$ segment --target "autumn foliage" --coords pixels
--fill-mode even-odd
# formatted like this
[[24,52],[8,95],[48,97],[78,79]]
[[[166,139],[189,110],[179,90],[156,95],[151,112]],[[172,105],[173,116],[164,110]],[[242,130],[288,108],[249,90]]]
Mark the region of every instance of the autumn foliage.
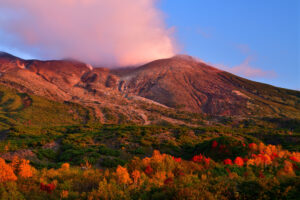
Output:
[[56,186],[52,183],[47,184],[41,183],[40,185],[40,189],[43,191],[45,191],[50,194],[52,193]]
[[0,182],[15,181],[17,180],[17,178],[13,171],[13,169],[10,165],[6,164],[5,160],[1,158],[0,159]]
[[[286,199],[290,197],[296,196],[299,185],[298,181],[300,153],[283,150],[279,146],[259,144],[244,145],[240,143],[241,148],[244,148],[249,152],[243,156],[237,156],[233,159],[227,158],[221,161],[216,161],[210,157],[204,154],[198,154],[194,155],[189,159],[184,159],[159,152],[156,149],[151,157],[140,158],[136,157],[124,166],[119,165],[116,169],[111,169],[101,170],[91,167],[77,167],[71,166],[67,163],[62,164],[60,168],[56,169],[49,169],[35,170],[27,160],[15,158],[8,164],[0,157],[0,184],[16,183],[14,192],[17,192],[21,196],[30,199],[31,195],[38,196],[45,199],[86,199],[90,200],[97,199],[156,199],[159,197],[161,199],[247,199],[251,198],[260,199],[272,199],[268,197],[274,196],[278,199]],[[220,143],[213,143],[209,148],[215,151],[219,152]],[[256,192],[249,188],[256,188]],[[9,187],[4,185],[1,187]]]

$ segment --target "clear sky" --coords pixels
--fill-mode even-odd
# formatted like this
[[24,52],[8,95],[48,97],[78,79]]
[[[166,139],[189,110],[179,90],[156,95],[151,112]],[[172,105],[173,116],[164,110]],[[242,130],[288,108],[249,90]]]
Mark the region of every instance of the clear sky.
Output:
[[260,71],[256,77],[254,74],[241,73],[239,74],[254,80],[260,81],[282,87],[296,89],[300,89],[300,42],[299,38],[300,30],[300,0],[184,0],[160,0],[159,7],[165,14],[166,22],[168,26],[175,28],[175,32],[182,52],[194,56],[218,66],[235,67],[242,66]]
[[[169,29],[174,30],[174,37],[179,47],[179,53],[186,54],[199,58],[217,67],[247,78],[281,87],[300,90],[300,4],[300,0],[157,0],[157,6],[164,16],[164,21]],[[1,28],[0,31],[0,51],[7,51],[23,58],[32,58],[29,52],[22,51],[16,46],[5,47],[1,41]],[[4,16],[0,14],[0,23]],[[129,0],[125,2],[135,2]]]

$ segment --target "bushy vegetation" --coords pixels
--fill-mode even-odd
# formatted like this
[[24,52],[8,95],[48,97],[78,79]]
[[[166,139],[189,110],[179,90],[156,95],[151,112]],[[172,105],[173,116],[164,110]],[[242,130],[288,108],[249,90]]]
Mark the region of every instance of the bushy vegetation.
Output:
[[[224,144],[224,138],[216,138],[210,142],[210,146],[207,146],[211,153],[215,151],[221,154],[218,161],[200,153],[193,156],[190,160],[186,160],[166,154],[162,154],[154,149],[152,156],[143,158],[135,157],[123,166],[119,165],[115,168],[108,168],[104,170],[93,167],[88,162],[82,163],[80,167],[71,166],[67,163],[62,164],[58,169],[45,169],[37,170],[30,165],[28,160],[15,158],[9,163],[0,158],[0,195],[2,199],[122,199],[295,199],[299,197],[300,178],[299,180],[300,153],[283,150],[278,146],[252,143],[237,143],[232,147],[232,143]],[[237,148],[243,150],[234,157],[226,159],[226,149],[231,150]]]
[[165,110],[158,106],[148,105],[144,109],[152,113],[154,118],[157,114],[186,122],[186,125],[175,125],[163,119],[149,125],[140,125],[132,124],[130,119],[126,116],[104,107],[102,111],[107,122],[124,123],[128,124],[98,124],[92,110],[71,102],[55,102],[39,97],[22,93],[0,86],[0,158],[0,195],[1,199],[188,199],[296,199],[299,195],[299,153],[291,153],[300,151],[300,119],[276,118],[262,118],[256,117],[246,118],[206,116],[198,114]]
[[[281,144],[284,149],[295,151],[299,151],[299,134],[294,132],[292,136],[286,131],[282,129],[276,129],[264,127],[260,129],[251,127],[247,128],[243,127],[235,128],[224,126],[207,126],[197,127],[175,126],[171,125],[167,126],[161,126],[111,125],[88,124],[84,125],[62,126],[47,127],[33,126],[15,126],[8,129],[5,133],[5,137],[0,142],[0,155],[8,155],[12,153],[18,153],[25,149],[31,151],[33,155],[29,158],[35,167],[57,167],[64,162],[68,162],[72,165],[79,165],[86,161],[98,166],[114,166],[125,163],[133,157],[136,156],[140,157],[149,156],[154,149],[158,149],[162,152],[186,159],[190,159],[195,152],[204,153],[217,160],[223,159],[222,157],[218,158],[219,152],[211,152],[207,147],[211,145],[211,140],[218,136],[218,142],[232,147],[242,143],[247,143],[264,141],[268,144]],[[237,147],[227,151],[226,156],[231,158],[243,150]],[[111,164],[104,164],[109,162]]]

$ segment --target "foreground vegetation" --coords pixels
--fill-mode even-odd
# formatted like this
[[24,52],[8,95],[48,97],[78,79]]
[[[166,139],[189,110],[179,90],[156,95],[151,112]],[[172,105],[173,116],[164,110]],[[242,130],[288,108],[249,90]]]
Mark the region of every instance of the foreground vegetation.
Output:
[[[66,102],[55,102],[39,97],[22,93],[0,86],[0,199],[146,199],[296,199],[300,196],[299,192],[300,184],[299,176],[300,126],[300,119],[278,118],[265,118],[253,117],[249,118],[215,117],[189,113],[179,112],[175,114],[148,105],[147,110],[161,115],[188,122],[194,119],[195,124],[175,125],[163,120],[146,126],[132,123],[126,118],[126,124],[99,124],[91,108],[87,108],[74,103]],[[106,116],[112,113],[106,110]]]
[[[93,167],[87,162],[78,167],[74,167],[67,163],[62,164],[59,169],[44,169],[38,170],[32,167],[27,160],[15,158],[9,163],[0,158],[0,196],[4,199],[120,199],[297,199],[300,194],[300,170],[300,153],[283,150],[278,146],[252,143],[246,144],[240,141],[233,143],[223,138],[216,138],[210,141],[207,153],[197,154],[188,160],[166,154],[162,154],[156,149],[151,157],[146,157],[142,159],[135,157],[125,165],[103,170]],[[230,157],[229,152],[234,152],[235,157]]]

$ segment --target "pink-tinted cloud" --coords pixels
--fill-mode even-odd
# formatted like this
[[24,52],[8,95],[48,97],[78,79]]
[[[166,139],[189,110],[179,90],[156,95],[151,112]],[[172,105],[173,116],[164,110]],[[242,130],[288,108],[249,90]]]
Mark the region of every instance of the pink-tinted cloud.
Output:
[[28,0],[24,1],[16,0],[1,0],[0,10],[5,17],[0,18],[1,42],[5,45],[47,59],[66,57],[70,57],[93,63],[99,63],[112,66],[122,66],[138,64],[161,58],[173,56],[176,52],[176,48],[172,36],[172,30],[165,27],[163,14],[155,7],[156,0]]
[[255,67],[251,65],[251,61],[253,61],[253,58],[249,56],[240,64],[236,66],[230,67],[226,66],[222,64],[214,64],[215,67],[222,69],[222,70],[230,72],[234,74],[248,78],[273,78],[277,76],[276,72],[274,71],[263,70],[259,68]]

